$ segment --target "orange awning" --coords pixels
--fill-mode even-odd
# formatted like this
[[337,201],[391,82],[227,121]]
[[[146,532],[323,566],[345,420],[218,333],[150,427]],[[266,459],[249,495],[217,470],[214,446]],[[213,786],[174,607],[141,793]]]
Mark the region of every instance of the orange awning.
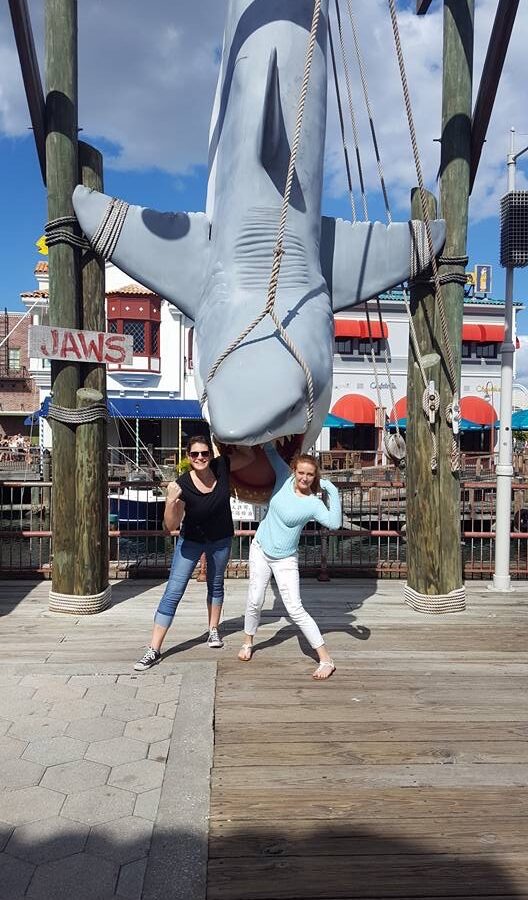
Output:
[[364,328],[366,323],[360,320],[344,319],[335,319],[335,338],[361,338],[364,334]]
[[334,330],[336,338],[360,338],[367,341],[371,335],[372,339],[388,338],[388,329],[386,323],[371,320],[370,331],[369,330],[368,322],[364,320],[348,319],[335,319]]
[[407,417],[407,397],[401,397],[396,403],[390,415],[390,421],[393,422],[408,418]]
[[466,396],[461,399],[460,404],[460,409],[461,417],[477,424],[482,425],[493,425],[497,420],[497,415],[494,408],[490,403],[479,397],[475,396]]
[[495,342],[500,343],[504,342],[505,328],[503,325],[483,325],[481,327],[483,331],[483,341],[489,343]]
[[490,325],[467,323],[462,327],[462,341],[474,341],[480,343],[502,343],[504,339],[505,329],[504,325]]
[[388,329],[385,322],[373,321],[371,318],[370,327],[370,332],[369,329],[368,322],[364,323],[365,327],[364,338],[368,340],[370,338],[375,339],[388,338]]
[[376,407],[373,401],[369,398],[359,394],[347,394],[338,400],[331,410],[334,415],[347,419],[357,425],[374,425],[376,416]]
[[482,326],[475,324],[463,324],[462,333],[462,341],[474,341],[479,343],[483,341],[482,330]]

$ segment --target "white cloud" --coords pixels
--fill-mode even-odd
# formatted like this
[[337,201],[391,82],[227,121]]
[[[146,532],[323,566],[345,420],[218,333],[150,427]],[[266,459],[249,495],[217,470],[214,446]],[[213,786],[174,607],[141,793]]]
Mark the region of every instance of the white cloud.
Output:
[[[200,0],[196,3],[178,3],[173,0],[152,0],[148,3],[132,3],[128,0],[85,0],[79,4],[80,84],[80,124],[87,136],[108,140],[117,148],[115,157],[105,162],[128,171],[157,168],[182,177],[206,161],[208,131],[226,0]],[[358,0],[354,3],[388,185],[399,214],[408,210],[410,186],[416,182],[386,0]],[[401,10],[399,18],[421,155],[427,184],[434,185],[438,165],[441,105],[441,10],[435,3],[426,17],[416,17],[411,9]],[[528,10],[521,4],[473,195],[471,209],[474,220],[497,214],[498,199],[505,189],[505,160],[510,125],[515,124],[520,132],[528,131],[524,90],[528,36]],[[28,118],[6,4],[2,4],[0,15],[0,134],[25,135]],[[327,190],[340,196],[346,189],[334,100],[330,101],[327,149]],[[496,7],[496,0],[476,0],[475,82],[477,86]],[[377,187],[377,173],[362,105],[359,79],[354,69],[354,98],[361,127],[366,182],[370,191]],[[32,0],[31,11],[37,44],[42,57],[43,0]],[[528,186],[520,172],[518,187]]]

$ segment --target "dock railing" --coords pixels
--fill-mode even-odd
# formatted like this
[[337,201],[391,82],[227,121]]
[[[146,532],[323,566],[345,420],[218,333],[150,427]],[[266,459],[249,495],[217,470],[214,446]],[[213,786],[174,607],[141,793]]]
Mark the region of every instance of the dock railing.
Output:
[[[406,576],[406,495],[403,474],[393,469],[386,478],[387,468],[382,478],[369,479],[344,470],[333,472],[332,478],[340,493],[343,509],[342,528],[329,532],[312,522],[304,530],[299,547],[300,573],[321,578],[344,576],[401,578]],[[162,526],[164,499],[159,487],[155,482],[119,482],[109,484],[109,533],[110,577],[167,577],[175,538],[165,533]],[[0,577],[29,578],[47,577],[51,574],[53,547],[51,524],[51,481],[0,481]],[[494,473],[487,470],[461,481],[460,521],[465,578],[492,578],[494,565],[496,482]],[[528,482],[527,478],[514,481],[512,492],[511,532],[511,577],[517,579],[528,578]],[[230,577],[246,577],[250,543],[258,523],[236,521],[229,572]]]

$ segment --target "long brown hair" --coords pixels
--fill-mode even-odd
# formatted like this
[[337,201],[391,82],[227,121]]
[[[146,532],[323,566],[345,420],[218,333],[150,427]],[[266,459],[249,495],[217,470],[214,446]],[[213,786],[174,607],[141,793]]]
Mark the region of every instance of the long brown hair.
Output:
[[291,470],[295,473],[298,464],[303,462],[311,464],[315,470],[315,476],[311,486],[311,492],[316,495],[320,490],[320,480],[321,474],[319,462],[315,456],[307,453],[296,453],[293,458],[290,464]]

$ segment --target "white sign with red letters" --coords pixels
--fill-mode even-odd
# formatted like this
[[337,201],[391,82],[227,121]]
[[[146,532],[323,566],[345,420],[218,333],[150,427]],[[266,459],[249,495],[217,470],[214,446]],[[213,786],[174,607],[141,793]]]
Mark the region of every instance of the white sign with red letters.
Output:
[[29,327],[29,356],[35,358],[43,358],[90,363],[129,365],[133,364],[133,336],[114,333],[97,332],[50,326],[35,325]]

